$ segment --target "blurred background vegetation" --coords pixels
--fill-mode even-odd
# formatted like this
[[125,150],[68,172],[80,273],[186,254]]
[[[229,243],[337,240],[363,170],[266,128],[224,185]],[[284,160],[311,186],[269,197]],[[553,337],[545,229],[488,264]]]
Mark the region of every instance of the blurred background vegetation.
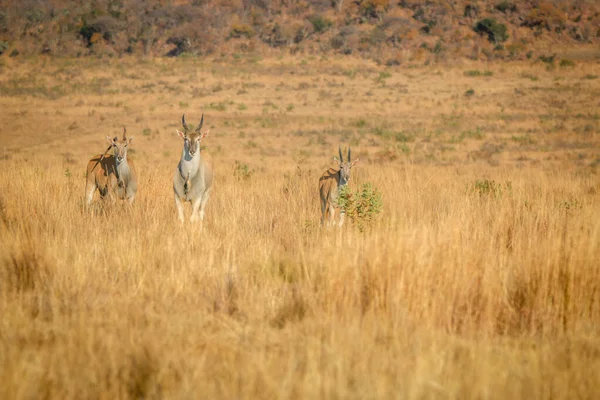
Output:
[[46,54],[54,56],[77,57],[83,56],[116,57],[128,54],[162,56],[254,54],[271,55],[279,52],[311,54],[345,54],[368,58],[387,65],[398,65],[409,61],[436,62],[467,58],[475,60],[512,60],[548,57],[561,46],[596,45],[600,36],[600,4],[594,0],[473,0],[465,1],[443,0],[95,0],[1,0],[0,5],[0,54],[13,57]]

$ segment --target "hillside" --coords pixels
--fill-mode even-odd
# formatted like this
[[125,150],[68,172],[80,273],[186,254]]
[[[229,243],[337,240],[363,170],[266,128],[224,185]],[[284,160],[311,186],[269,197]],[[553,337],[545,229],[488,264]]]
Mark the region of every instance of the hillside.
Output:
[[439,0],[355,0],[287,0],[94,0],[5,0],[0,3],[0,54],[15,56],[46,54],[57,56],[89,56],[104,57],[138,54],[158,56],[255,54],[260,56],[279,53],[324,54],[345,54],[368,58],[387,65],[418,64],[455,60],[532,59],[552,60],[555,53],[564,54],[564,49],[570,49],[569,58],[598,58],[598,50],[578,52],[573,56],[572,49],[597,47],[600,36],[600,5],[594,0],[561,1],[557,0],[479,0],[461,1]]

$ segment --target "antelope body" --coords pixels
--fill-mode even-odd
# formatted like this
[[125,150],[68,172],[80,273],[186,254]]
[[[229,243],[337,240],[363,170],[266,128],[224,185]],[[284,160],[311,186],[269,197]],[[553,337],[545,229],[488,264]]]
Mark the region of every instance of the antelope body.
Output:
[[183,132],[177,130],[178,135],[184,140],[184,145],[182,150],[181,157],[174,175],[173,184],[175,202],[178,214],[178,218],[180,222],[184,222],[183,202],[191,202],[192,207],[191,222],[199,221],[202,222],[205,214],[204,210],[209,198],[212,187],[214,174],[213,169],[212,158],[204,151],[200,151],[200,143],[210,132],[201,133],[201,129],[203,125],[203,114],[199,126],[193,131],[190,130],[185,121],[185,114],[182,117]]
[[133,138],[134,137],[127,138],[125,128],[123,134],[123,138],[120,142],[117,137],[112,138],[106,137],[110,145],[107,151],[113,148],[113,154],[108,155],[104,154],[95,156],[88,162],[86,174],[86,186],[85,190],[86,200],[88,206],[92,201],[94,193],[97,189],[100,194],[101,198],[108,196],[116,195],[118,199],[126,199],[131,203],[133,202],[137,191],[137,176],[133,161],[127,158],[127,149]]
[[[322,174],[319,180],[319,185],[321,208],[321,224],[323,225],[328,218],[328,225],[335,224],[335,210],[339,208],[337,204],[338,195],[341,188],[347,184],[350,179],[350,169],[358,162],[358,158],[351,163],[351,151],[349,148],[346,162],[343,161],[341,148],[339,148],[339,159],[334,157],[334,161],[338,163],[338,168],[330,168]],[[343,224],[345,214],[343,209],[340,209],[339,224],[340,228]]]

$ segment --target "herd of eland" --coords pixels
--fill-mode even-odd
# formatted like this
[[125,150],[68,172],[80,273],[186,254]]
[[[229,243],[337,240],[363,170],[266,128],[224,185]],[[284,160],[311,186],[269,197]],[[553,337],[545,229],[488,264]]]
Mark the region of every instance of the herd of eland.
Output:
[[[186,123],[184,113],[181,120],[183,131],[177,130],[177,134],[183,141],[181,156],[174,174],[173,181],[174,198],[179,221],[184,222],[183,203],[190,202],[192,209],[190,222],[203,221],[206,207],[212,188],[214,176],[212,159],[208,153],[201,151],[200,144],[210,131],[202,132],[204,117],[203,113],[199,125],[192,131]],[[87,205],[91,204],[95,191],[98,190],[101,198],[114,197],[133,203],[137,190],[137,176],[134,164],[126,155],[134,136],[127,137],[125,127],[122,139],[106,137],[109,146],[104,153],[91,158],[87,166],[85,195]],[[359,160],[351,161],[351,148],[348,149],[346,161],[344,161],[341,148],[339,148],[339,158],[333,157],[338,167],[326,170],[319,179],[319,188],[321,208],[321,224],[335,225],[335,210],[339,210],[339,227],[344,224],[344,210],[339,208],[337,202],[340,191],[350,180],[350,170]],[[107,154],[111,149],[113,154]]]

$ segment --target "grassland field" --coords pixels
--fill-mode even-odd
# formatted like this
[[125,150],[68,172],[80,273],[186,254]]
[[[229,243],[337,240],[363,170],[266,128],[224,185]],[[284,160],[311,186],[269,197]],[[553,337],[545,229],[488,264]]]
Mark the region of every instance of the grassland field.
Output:
[[[600,68],[594,61],[552,66],[542,62],[478,63],[387,68],[365,60],[347,58],[237,56],[228,58],[0,59],[0,399],[304,398],[495,399],[596,399],[600,382]],[[203,112],[211,133],[201,145],[215,160],[215,184],[202,228],[177,222],[171,182],[183,144],[175,132],[184,113],[189,124],[197,124]],[[351,188],[370,182],[382,195],[383,211],[362,231],[348,220],[342,229],[321,229],[317,178],[331,165],[340,145],[361,159],[352,171]],[[86,161],[107,149],[105,136],[119,136],[124,126],[134,138],[129,155],[138,170],[139,188],[134,207],[95,199],[90,209],[83,206]]]

